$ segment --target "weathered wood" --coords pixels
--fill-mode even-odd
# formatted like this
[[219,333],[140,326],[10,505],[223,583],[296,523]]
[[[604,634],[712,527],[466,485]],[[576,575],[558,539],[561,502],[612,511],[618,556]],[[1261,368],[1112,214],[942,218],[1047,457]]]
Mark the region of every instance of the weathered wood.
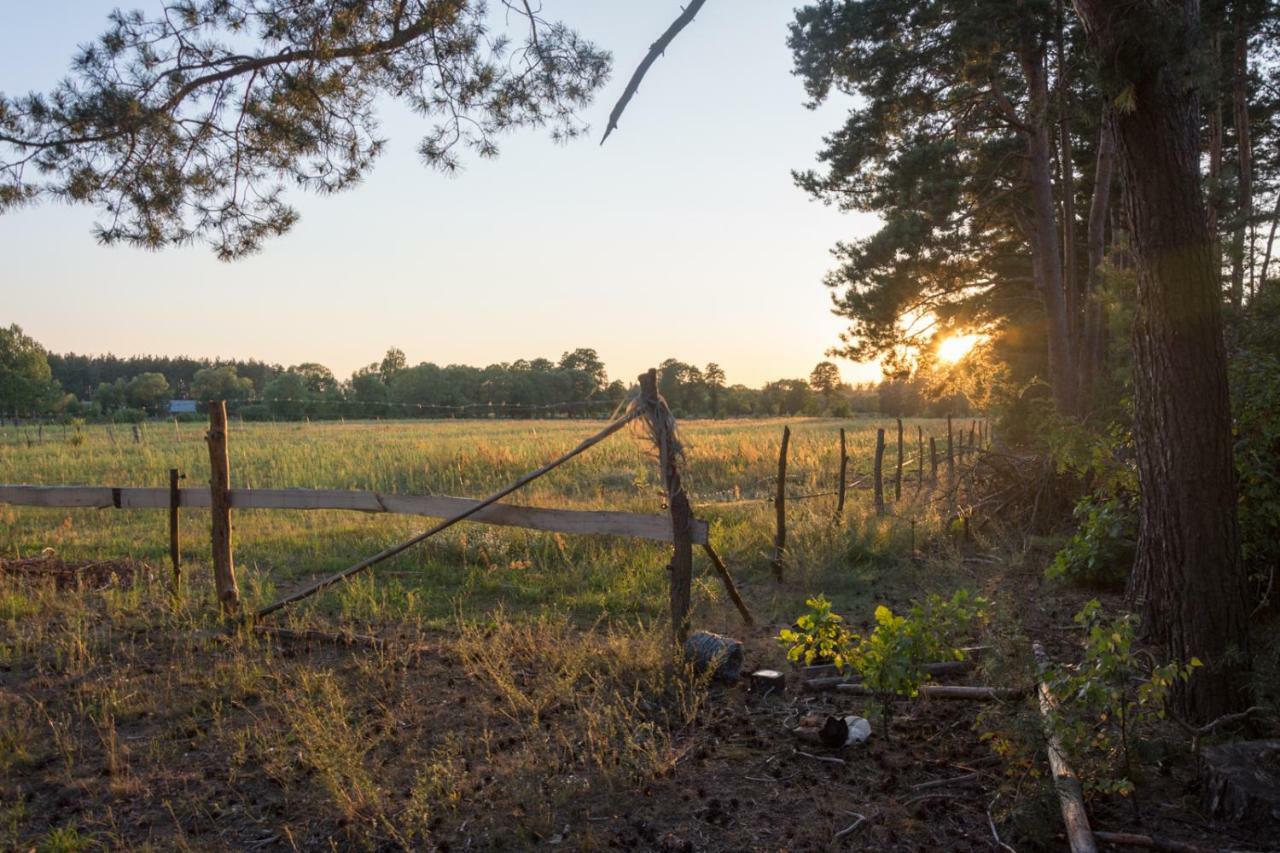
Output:
[[1231,742],[1212,746],[1203,750],[1203,800],[1206,811],[1214,817],[1231,823],[1258,822],[1273,825],[1280,821],[1280,739]]
[[709,543],[702,543],[705,552],[711,561],[725,586],[727,592],[743,619],[745,624],[749,626],[754,624],[754,618],[741,597],[738,590],[728,569],[718,554]]
[[169,549],[173,575],[173,589],[175,596],[181,592],[181,566],[179,532],[179,510],[181,498],[179,486],[180,473],[178,469],[172,467],[169,471],[169,504],[168,511]]
[[1223,848],[1208,848],[1197,845],[1177,841],[1160,836],[1123,832],[1111,832],[1095,831],[1094,836],[1097,841],[1111,845],[1135,847],[1169,853],[1223,853]]
[[954,483],[955,479],[955,461],[953,437],[952,415],[947,415],[947,441],[946,456],[948,483]]
[[[982,686],[924,685],[919,688],[919,696],[923,698],[945,700],[998,701],[1015,701],[1026,695],[1027,691],[1019,688],[1006,688]],[[863,696],[878,696],[882,695],[860,683],[842,683],[835,686],[836,691]]]
[[[800,683],[803,690],[814,692],[820,692],[834,689],[844,684],[857,684],[861,683],[861,677],[855,673],[847,675],[833,675],[808,678]],[[936,678],[962,674],[970,672],[975,668],[976,664],[972,661],[951,661],[925,664],[920,668],[927,674]]]
[[640,409],[647,414],[652,435],[659,452],[659,462],[671,518],[673,551],[669,569],[669,601],[673,639],[679,648],[683,648],[688,635],[692,574],[692,512],[687,494],[683,487],[678,462],[680,451],[675,432],[675,420],[666,404],[657,391],[657,373],[654,368],[639,376],[640,394]]
[[840,455],[838,489],[838,497],[836,511],[836,516],[841,516],[845,505],[847,470],[848,460],[845,428],[841,427],[839,431],[839,449]]
[[931,483],[935,486],[938,482],[938,458],[936,438],[931,435],[929,439],[930,467],[930,473]]
[[875,512],[882,516],[885,510],[884,501],[882,471],[885,446],[885,433],[883,428],[877,428],[873,475],[873,491]]
[[[1096,853],[1097,849],[1084,804],[1082,786],[1066,762],[1061,742],[1050,721],[1058,704],[1048,685],[1042,678],[1038,685],[1037,690],[1040,712],[1044,720],[1044,729],[1050,766],[1059,797],[1061,810],[1070,847],[1073,853]],[[1038,643],[1033,643],[1033,654],[1042,673],[1048,666],[1049,661],[1043,647]]]
[[315,581],[294,593],[259,610],[255,618],[262,618],[288,605],[304,599],[369,568],[378,563],[402,553],[415,545],[472,516],[573,458],[621,429],[642,413],[640,407],[633,407],[629,412],[610,423],[603,429],[558,458],[536,470],[523,476],[509,486],[425,531],[365,559],[337,573]]
[[772,569],[776,579],[781,582],[783,578],[783,567],[785,558],[786,542],[786,520],[785,509],[787,457],[790,435],[789,426],[784,426],[778,464],[778,473],[775,498],[776,528]]
[[897,432],[897,457],[894,486],[895,494],[895,503],[901,500],[902,481],[904,460],[904,446],[903,423],[901,418],[896,418]]
[[917,472],[917,491],[923,490],[924,474],[924,442],[922,426],[917,425],[918,435]]
[[[229,497],[232,509],[344,510],[448,518],[480,502],[474,499],[446,496],[423,496],[361,491],[292,489],[259,489],[231,488]],[[670,521],[667,516],[608,511],[551,509],[496,503],[473,515],[468,521],[567,534],[614,535],[666,542],[672,541]],[[123,487],[2,485],[0,489],[0,503],[30,506],[141,509],[159,509],[169,507],[169,489]],[[185,508],[207,508],[212,505],[208,489],[180,488],[179,506]],[[708,524],[695,518],[691,523],[692,543],[702,545],[708,541]]]
[[216,593],[224,616],[234,617],[239,612],[239,592],[234,569],[230,496],[230,469],[225,401],[210,401],[209,406],[210,426],[206,436],[210,459],[211,543]]

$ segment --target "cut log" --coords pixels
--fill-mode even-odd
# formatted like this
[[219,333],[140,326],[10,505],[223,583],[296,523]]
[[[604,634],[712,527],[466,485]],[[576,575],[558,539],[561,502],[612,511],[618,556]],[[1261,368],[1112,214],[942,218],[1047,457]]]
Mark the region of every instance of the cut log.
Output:
[[[836,675],[813,678],[809,678],[801,682],[802,689],[812,692],[817,692],[834,689],[843,684],[859,684],[862,678],[854,672],[847,675]],[[970,672],[975,668],[975,664],[968,660],[925,664],[922,668],[932,677],[942,677]]]
[[[1049,720],[1058,703],[1044,680],[1038,684],[1038,695],[1040,711],[1043,718],[1049,761],[1059,799],[1066,832],[1072,853],[1096,853],[1097,848],[1084,805],[1082,786],[1066,762],[1061,742]],[[1049,661],[1043,647],[1038,643],[1033,643],[1033,652],[1039,667],[1042,672],[1049,666]]]
[[1233,823],[1261,823],[1280,828],[1280,740],[1241,741],[1212,746],[1204,749],[1203,791],[1205,809],[1216,818]]
[[[981,686],[925,685],[920,687],[918,695],[922,698],[946,700],[991,701],[1014,701],[1026,695],[1029,691],[1022,688],[1009,688]],[[842,683],[834,687],[838,691],[855,695],[880,697],[880,694],[864,685],[856,683]]]

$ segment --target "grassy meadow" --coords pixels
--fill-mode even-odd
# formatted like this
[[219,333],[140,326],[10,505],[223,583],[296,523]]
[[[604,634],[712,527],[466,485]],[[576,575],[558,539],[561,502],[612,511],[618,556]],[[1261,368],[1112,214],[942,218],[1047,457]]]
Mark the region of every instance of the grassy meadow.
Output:
[[[63,561],[139,559],[155,567],[104,584],[0,573],[0,849],[99,850],[523,849],[553,844],[562,849],[811,849],[827,843],[868,796],[864,781],[888,787],[927,778],[928,769],[855,769],[808,761],[777,738],[796,701],[726,691],[672,662],[666,619],[666,546],[609,537],[571,537],[465,523],[344,585],[276,616],[278,626],[376,633],[386,645],[355,647],[223,631],[211,593],[207,512],[183,511],[185,596],[169,597],[165,511],[0,509],[0,555],[11,560],[53,550]],[[683,423],[686,485],[759,623],[745,627],[700,552],[695,558],[693,623],[743,639],[751,666],[785,665],[773,636],[820,590],[854,621],[870,617],[872,607],[979,580],[939,570],[951,548],[929,488],[917,497],[911,465],[903,500],[878,519],[867,486],[850,489],[844,519],[833,522],[834,495],[790,501],[786,581],[772,577],[773,491],[783,420]],[[324,487],[483,496],[568,449],[599,428],[601,422],[561,420],[232,424],[232,485],[260,487]],[[0,430],[0,483],[162,486],[174,465],[195,485],[207,481],[207,453],[200,424],[147,424],[138,443],[129,427]],[[257,605],[317,574],[343,567],[429,524],[425,519],[348,512],[237,511],[236,554],[244,605]],[[654,461],[640,433],[627,430],[532,485],[518,500],[542,506],[664,512]],[[795,497],[835,491],[839,427],[848,429],[851,481],[870,470],[876,421],[793,420],[787,492]],[[974,735],[937,707],[898,723],[926,740],[942,765],[987,754]],[[907,814],[859,832],[868,849],[884,849],[919,822]],[[986,829],[980,809],[926,833],[934,844]],[[935,556],[908,560],[914,519],[916,544],[932,539]],[[804,822],[777,822],[766,809],[807,810]],[[946,422],[923,421],[924,433],[945,436]],[[795,779],[764,794],[757,780]]]
[[[230,443],[233,486],[329,488],[483,497],[560,454],[603,425],[587,420],[519,421],[456,421],[232,423]],[[435,619],[449,618],[457,605],[479,612],[501,603],[512,609],[555,607],[590,615],[605,613],[660,616],[665,605],[665,549],[659,544],[607,537],[572,537],[471,524],[459,526],[377,569],[377,595],[402,599]],[[749,583],[765,567],[772,552],[775,486],[782,420],[691,421],[680,428],[687,452],[683,472],[697,515],[711,522],[714,545]],[[187,488],[208,482],[208,460],[202,424],[147,423],[138,443],[129,426],[46,427],[42,436],[25,427],[0,430],[0,483],[164,486],[170,466],[185,472]],[[299,579],[341,568],[429,525],[423,518],[328,511],[245,510],[235,513],[236,557],[246,595],[261,600]],[[838,429],[846,428],[851,482],[870,472],[878,421],[794,420],[788,460],[789,546],[801,579],[823,570],[833,557],[832,513],[839,466]],[[50,547],[66,560],[137,558],[162,566],[167,563],[167,521],[163,510],[40,509],[0,505],[0,556],[30,556]],[[665,512],[656,465],[643,435],[628,429],[513,495],[509,501],[549,507]],[[846,518],[858,547],[875,554],[910,547],[910,519],[916,517],[921,538],[936,519],[909,500],[892,519],[869,518],[871,495],[865,479],[848,493]],[[184,565],[196,577],[208,571],[208,516],[199,509],[182,512]],[[907,424],[907,496],[914,494],[915,422]],[[919,421],[927,434],[945,436],[946,421]],[[897,457],[891,430],[885,472]]]

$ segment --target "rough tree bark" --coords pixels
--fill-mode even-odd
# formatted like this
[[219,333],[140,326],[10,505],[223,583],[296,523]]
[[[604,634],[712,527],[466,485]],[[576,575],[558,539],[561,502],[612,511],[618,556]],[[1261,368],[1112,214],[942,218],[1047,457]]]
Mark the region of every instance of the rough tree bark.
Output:
[[1029,107],[1026,130],[1031,194],[1032,218],[1029,236],[1032,248],[1033,274],[1045,308],[1048,331],[1049,370],[1056,410],[1061,414],[1070,415],[1076,413],[1076,375],[1062,264],[1063,257],[1058,236],[1057,207],[1053,191],[1052,176],[1054,158],[1050,134],[1048,78],[1043,47],[1029,29],[1020,40],[1019,60],[1029,93]]
[[1114,129],[1114,110],[1109,104],[1103,107],[1094,174],[1094,183],[1087,228],[1088,270],[1085,310],[1084,336],[1080,368],[1081,380],[1081,400],[1088,401],[1094,384],[1104,369],[1106,348],[1106,318],[1101,292],[1101,270],[1106,250],[1106,226],[1109,213],[1116,152]]
[[1237,1],[1233,13],[1233,71],[1232,78],[1233,124],[1236,136],[1238,175],[1235,228],[1232,238],[1232,256],[1230,297],[1233,308],[1238,311],[1243,306],[1246,245],[1246,235],[1252,215],[1252,158],[1247,85],[1248,69],[1248,32],[1245,4]]
[[1100,64],[1104,83],[1115,93],[1131,87],[1130,107],[1118,113],[1116,123],[1119,163],[1138,276],[1135,328],[1135,433],[1141,500],[1138,554],[1129,593],[1150,636],[1163,642],[1170,657],[1185,661],[1197,656],[1206,664],[1177,695],[1184,714],[1199,723],[1247,707],[1250,666],[1245,575],[1239,554],[1235,487],[1219,277],[1203,202],[1199,169],[1198,94],[1190,82],[1200,48],[1198,0],[1166,0],[1160,3],[1117,5],[1106,0],[1073,0]]

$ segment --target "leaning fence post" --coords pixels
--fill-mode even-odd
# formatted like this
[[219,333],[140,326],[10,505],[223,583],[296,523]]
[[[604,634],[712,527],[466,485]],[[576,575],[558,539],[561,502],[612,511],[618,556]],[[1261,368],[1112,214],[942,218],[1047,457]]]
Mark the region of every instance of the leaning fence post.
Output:
[[178,469],[172,467],[169,471],[169,517],[168,522],[170,543],[169,550],[173,573],[173,592],[176,597],[181,594],[181,573],[179,527],[179,509],[180,501],[179,480],[181,476]]
[[885,432],[883,428],[878,428],[877,432],[874,465],[873,482],[875,511],[879,516],[884,514],[884,500],[882,474],[883,457],[885,448]]
[[949,483],[954,483],[955,477],[955,462],[953,438],[952,415],[947,415],[947,471]]
[[209,405],[210,427],[206,437],[209,450],[211,469],[210,483],[212,528],[211,540],[216,594],[224,615],[235,616],[239,609],[239,592],[234,571],[230,495],[230,468],[228,448],[226,401],[211,401]]
[[895,476],[895,503],[901,500],[902,479],[904,459],[903,423],[900,416],[897,420],[897,460]]
[[844,508],[846,493],[847,465],[848,459],[846,441],[846,433],[845,428],[841,427],[839,433],[840,462],[839,467],[838,498],[836,512],[836,516],[841,516]]
[[654,419],[652,425],[659,452],[659,460],[672,523],[673,554],[669,568],[669,598],[673,639],[682,648],[688,632],[692,571],[692,512],[688,496],[683,487],[677,463],[677,447],[673,418],[657,393],[657,370],[651,369],[638,377],[641,393],[649,413],[666,412],[666,417]]
[[785,505],[786,483],[787,457],[790,435],[789,426],[784,426],[778,464],[778,474],[775,498],[776,523],[775,546],[772,568],[777,581],[781,582],[783,578],[783,567],[786,545],[786,528]]

